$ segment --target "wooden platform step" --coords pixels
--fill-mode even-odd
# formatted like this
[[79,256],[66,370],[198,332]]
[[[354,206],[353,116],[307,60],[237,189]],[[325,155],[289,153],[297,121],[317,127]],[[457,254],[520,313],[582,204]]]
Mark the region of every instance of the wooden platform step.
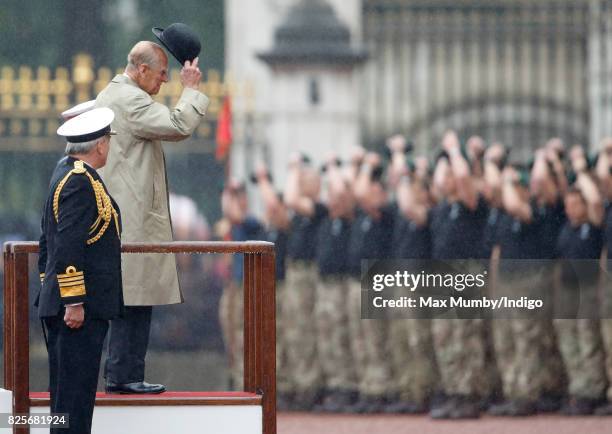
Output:
[[[134,395],[108,394],[101,392],[96,393],[96,406],[170,406],[193,405],[215,406],[240,405],[249,405],[262,406],[262,396],[257,394],[244,392],[198,392],[176,391],[170,391],[155,395]],[[34,407],[49,406],[50,404],[49,392],[30,392],[30,406]]]

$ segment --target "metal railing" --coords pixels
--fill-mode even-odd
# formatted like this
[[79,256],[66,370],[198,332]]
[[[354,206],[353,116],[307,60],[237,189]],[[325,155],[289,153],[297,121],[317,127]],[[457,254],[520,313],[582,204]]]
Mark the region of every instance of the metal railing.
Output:
[[[60,122],[59,113],[73,105],[94,98],[110,82],[114,75],[122,73],[124,68],[115,70],[104,66],[94,67],[93,57],[85,53],[75,56],[71,68],[63,66],[53,69],[43,66],[34,69],[28,66],[15,67],[5,66],[0,68],[0,150],[21,150],[25,147],[31,151],[46,150],[63,147],[63,142],[57,137],[56,132]],[[231,95],[234,101],[238,100],[237,107],[243,107],[245,111],[253,111],[254,87],[250,82],[238,82],[228,75],[223,76],[218,70],[208,69],[203,74],[200,90],[209,97],[210,101],[206,117],[194,133],[193,139],[203,142],[214,142],[217,117],[226,95]],[[180,82],[180,69],[172,68],[169,72],[169,82],[164,85],[154,99],[172,108],[181,96],[183,88]]]

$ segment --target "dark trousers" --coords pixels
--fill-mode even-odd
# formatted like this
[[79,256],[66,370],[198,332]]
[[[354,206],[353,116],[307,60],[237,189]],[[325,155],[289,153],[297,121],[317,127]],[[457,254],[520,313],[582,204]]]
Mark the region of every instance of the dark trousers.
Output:
[[69,420],[69,429],[51,429],[51,434],[86,434],[91,432],[91,427],[103,344],[108,328],[108,320],[88,319],[86,311],[83,326],[77,329],[72,329],[66,326],[63,320],[64,310],[57,317],[43,318],[48,332],[48,347],[50,382],[51,413],[67,413]]
[[105,366],[105,377],[107,381],[120,384],[144,381],[145,372],[145,358],[148,346],[152,312],[152,306],[125,306],[122,317],[111,320],[107,359]]

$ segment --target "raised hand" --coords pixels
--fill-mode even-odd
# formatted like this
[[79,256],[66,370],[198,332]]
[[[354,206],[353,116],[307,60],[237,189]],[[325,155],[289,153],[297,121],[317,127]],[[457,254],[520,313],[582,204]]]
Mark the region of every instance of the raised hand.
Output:
[[189,88],[198,90],[201,79],[202,74],[198,66],[198,56],[192,61],[186,61],[180,73],[180,79],[183,86]]

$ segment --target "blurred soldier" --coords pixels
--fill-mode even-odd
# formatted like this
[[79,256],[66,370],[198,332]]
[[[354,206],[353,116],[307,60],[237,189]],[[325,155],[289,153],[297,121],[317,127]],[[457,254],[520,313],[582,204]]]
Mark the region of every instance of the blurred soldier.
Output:
[[[519,171],[509,165],[503,172],[502,198],[504,210],[498,233],[498,240],[501,258],[496,285],[495,297],[507,296],[512,299],[530,295],[534,282],[539,283],[540,263],[528,261],[537,258],[537,244],[535,240],[541,228],[541,217],[537,210],[537,204],[530,199],[528,175],[526,171]],[[525,416],[536,413],[536,402],[541,392],[541,385],[534,380],[543,363],[540,353],[542,334],[540,321],[522,317],[515,312],[516,319],[494,318],[493,329],[496,357],[501,375],[505,402],[493,406],[489,409],[490,415]]]
[[482,238],[482,258],[491,258],[494,254],[494,249],[498,241],[498,233],[502,219],[503,210],[502,199],[502,177],[501,172],[506,165],[507,151],[501,143],[494,143],[488,147],[484,155],[484,180],[481,191],[486,200],[489,205],[489,210]]
[[361,261],[365,259],[385,259],[390,257],[394,216],[393,209],[388,203],[387,194],[382,183],[382,168],[380,158],[376,153],[367,153],[364,158],[354,186],[354,194],[361,211],[352,223],[348,254],[348,266],[351,277],[349,284],[349,316],[350,338],[359,384],[360,400],[352,407],[351,411],[369,413],[381,412],[390,401],[394,381],[391,370],[391,363],[387,356],[386,345],[388,330],[388,319],[361,319]]
[[596,172],[602,194],[605,200],[605,245],[606,269],[607,273],[604,274],[602,295],[603,299],[601,317],[601,328],[606,356],[606,368],[608,383],[607,396],[608,404],[602,406],[594,412],[598,415],[612,415],[612,286],[610,283],[610,276],[612,273],[612,138],[607,138],[602,141],[601,148],[596,165]]
[[291,408],[295,392],[295,381],[291,376],[291,372],[287,358],[287,340],[286,336],[287,330],[286,326],[291,320],[288,316],[286,306],[287,291],[285,283],[285,261],[290,222],[289,213],[281,195],[274,190],[270,174],[264,164],[258,164],[255,173],[255,180],[264,203],[266,224],[267,240],[275,244],[276,296],[276,368],[277,390],[277,410],[281,411]]
[[327,212],[325,207],[320,203],[320,176],[302,155],[296,153],[290,158],[285,195],[286,204],[294,213],[291,224],[287,248],[286,302],[287,316],[291,321],[285,325],[287,342],[287,357],[292,377],[296,383],[296,395],[294,401],[294,408],[300,410],[310,410],[320,399],[323,387],[323,380],[320,362],[317,354],[316,325],[313,319],[317,284],[316,249],[316,235],[320,224]]
[[333,154],[328,157],[324,167],[327,180],[327,214],[320,224],[317,236],[316,259],[318,270],[317,294],[315,299],[314,320],[317,330],[318,355],[325,381],[325,396],[322,405],[314,409],[329,412],[347,411],[357,398],[357,377],[350,346],[348,327],[348,313],[347,254],[348,250],[352,215],[354,208],[352,193],[341,173],[338,159]]
[[562,228],[557,245],[557,253],[559,258],[570,260],[581,260],[562,264],[560,280],[560,301],[561,309],[566,310],[568,306],[575,309],[567,315],[563,312],[556,313],[556,318],[573,318],[554,320],[559,346],[569,381],[568,390],[570,399],[561,409],[562,413],[568,415],[585,415],[590,414],[605,401],[606,383],[603,346],[599,327],[597,298],[599,278],[599,261],[603,245],[603,234],[602,227],[604,210],[602,200],[596,185],[591,178],[588,169],[586,157],[581,147],[576,146],[571,149],[570,156],[573,169],[577,177],[575,184],[565,193],[564,204],[568,220]]
[[[385,413],[421,413],[426,411],[430,400],[435,390],[437,380],[439,376],[434,355],[431,331],[431,319],[410,319],[394,318],[389,323],[389,335],[388,346],[394,374],[394,391],[393,402],[386,406]],[[417,175],[413,162],[408,163],[406,155],[406,139],[401,136],[394,136],[387,141],[392,154],[392,168],[399,180],[396,192],[397,207],[393,239],[393,258],[411,260],[409,265],[410,272],[418,273],[427,265],[417,260],[429,260],[431,256],[431,236],[429,228],[429,217],[430,201],[426,179]]]
[[[553,269],[551,260],[555,257],[557,238],[566,219],[563,207],[563,195],[567,188],[567,181],[564,165],[561,159],[565,154],[563,143],[558,139],[550,139],[542,151],[536,151],[530,179],[530,190],[535,200],[539,217],[542,221],[537,240],[537,259],[542,261],[543,266],[548,261],[547,268],[539,274],[539,283],[534,283],[539,289],[539,293],[546,297],[551,298]],[[536,404],[538,412],[548,412],[557,411],[560,407],[562,398],[565,392],[566,383],[565,372],[559,352],[554,329],[550,315],[543,315],[539,328],[541,330],[540,349],[542,356],[542,364],[549,369],[539,369],[530,382],[540,385],[541,395]]]
[[[431,227],[432,235],[432,258],[440,261],[460,259],[465,260],[479,257],[482,238],[482,229],[485,222],[487,209],[484,199],[480,196],[470,173],[470,166],[462,154],[458,138],[454,132],[447,132],[444,137],[442,145],[446,155],[438,160],[434,177],[434,187],[442,199],[435,209]],[[489,390],[488,379],[481,374],[485,371],[485,350],[482,318],[471,319],[433,319],[434,346],[441,376],[441,386],[448,399],[444,404],[431,410],[430,416],[437,419],[447,419],[474,418],[479,416],[479,401]],[[471,262],[465,262],[469,267]]]
[[[498,241],[503,216],[502,193],[502,171],[507,162],[509,151],[500,143],[494,142],[486,150],[483,157],[483,177],[481,181],[480,190],[488,205],[488,212],[485,226],[483,230],[482,241],[481,257],[489,262],[489,270],[486,292],[488,296],[494,292],[498,269],[500,252]],[[484,324],[486,364],[490,379],[490,387],[487,405],[498,401],[503,387],[494,344],[494,321],[490,318],[484,318]]]
[[[173,240],[169,210],[165,159],[161,141],[179,141],[188,138],[200,123],[208,105],[208,98],[199,91],[201,75],[196,57],[181,61],[180,79],[183,91],[174,109],[170,109],[152,98],[168,80],[168,59],[163,49],[155,43],[142,41],[134,46],[128,55],[128,63],[123,74],[116,75],[97,97],[95,106],[111,108],[116,114],[114,126],[118,134],[112,141],[107,164],[101,175],[124,212],[125,225],[122,242],[165,242]],[[126,305],[125,314],[112,322],[109,340],[109,352],[105,366],[106,390],[110,393],[159,393],[165,390],[164,385],[145,383],[145,358],[148,346],[153,306],[181,303],[183,299],[179,286],[175,256],[170,254],[128,254],[123,257],[123,288]]]
[[109,148],[110,126],[115,114],[108,108],[99,108],[73,118],[58,128],[58,134],[67,138],[66,155],[54,169],[42,220],[42,233],[40,241],[39,269],[42,285],[35,304],[48,332],[47,347],[49,358],[49,385],[52,413],[67,413],[69,417],[69,429],[52,428],[50,433],[90,434],[103,343],[108,329],[108,320],[119,316],[123,308],[121,285],[121,228],[119,208],[110,196],[96,170],[105,165]]
[[[220,322],[224,338],[226,351],[229,357],[230,377],[233,390],[242,390],[244,373],[244,325],[243,254],[233,254],[232,259],[232,269],[231,276],[224,288],[219,304]],[[222,211],[224,216],[230,223],[229,241],[259,240],[264,238],[263,227],[256,218],[248,214],[248,203],[245,184],[231,178],[222,192]]]

